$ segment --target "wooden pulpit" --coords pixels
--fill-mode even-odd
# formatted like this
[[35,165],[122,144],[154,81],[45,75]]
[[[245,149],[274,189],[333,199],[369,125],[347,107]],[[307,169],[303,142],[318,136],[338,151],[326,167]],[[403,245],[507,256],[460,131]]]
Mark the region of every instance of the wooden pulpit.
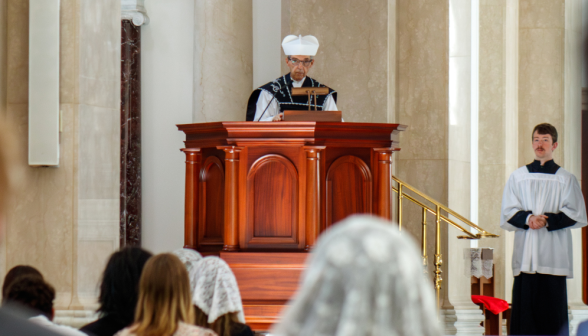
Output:
[[392,186],[391,173],[392,153],[397,150],[396,135],[407,127],[397,124],[321,122],[214,122],[208,123],[177,125],[186,135],[185,148],[181,150],[186,154],[185,225],[185,247],[194,249],[205,255],[218,255],[230,265],[237,279],[241,291],[247,323],[256,330],[267,330],[277,320],[280,312],[297,287],[307,254],[312,248],[319,234],[340,220],[353,213],[368,213],[392,219]]

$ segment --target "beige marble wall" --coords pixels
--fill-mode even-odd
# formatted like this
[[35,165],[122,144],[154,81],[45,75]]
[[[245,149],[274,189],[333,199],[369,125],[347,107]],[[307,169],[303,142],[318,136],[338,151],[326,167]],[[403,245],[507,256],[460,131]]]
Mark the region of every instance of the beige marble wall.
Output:
[[[7,70],[6,63],[7,41],[6,37],[7,19],[7,0],[0,0],[0,123],[3,122],[6,115],[6,103],[7,81]],[[4,227],[2,224],[2,218],[0,218],[0,274],[4,274],[6,265],[6,247],[3,239],[4,235]]]
[[74,112],[71,108],[64,111],[64,131],[61,136],[61,168],[32,168],[28,166],[26,148],[28,113],[28,1],[9,0],[7,10],[8,82],[12,84],[7,87],[7,117],[17,125],[18,138],[22,139],[18,165],[22,171],[25,183],[17,191],[12,199],[13,203],[6,215],[6,269],[18,264],[29,264],[40,269],[55,287],[58,293],[57,308],[67,307],[70,301],[72,290],[72,279],[73,207],[73,182],[74,178],[73,163],[74,158],[73,143],[73,124]]
[[[472,88],[472,66],[473,62],[472,47],[472,36],[473,32],[472,23],[472,2],[468,0],[449,0],[449,94],[448,111],[449,115],[447,148],[448,154],[448,200],[447,205],[452,209],[467,218],[471,218],[471,188],[472,182],[471,165],[472,123],[471,125],[473,92]],[[463,234],[451,226],[443,243],[447,245],[445,283],[449,301],[456,310],[475,310],[479,307],[472,304],[469,291],[465,290],[471,282],[464,267],[468,267],[460,258],[465,248],[470,248],[470,242],[466,240],[459,240],[455,237]]]
[[505,180],[509,177],[505,174],[505,150],[506,146],[505,125],[505,87],[506,83],[505,64],[506,60],[505,45],[506,0],[481,0],[480,5],[479,99],[479,123],[478,146],[479,160],[478,225],[491,232],[502,236],[496,239],[483,239],[479,241],[479,247],[489,247],[494,249],[495,271],[494,275],[495,285],[495,296],[504,299],[505,292],[504,283],[505,272],[504,233],[500,226],[500,215],[502,194]]
[[[519,10],[519,112],[519,166],[527,164],[533,160],[534,154],[531,148],[531,132],[535,125],[544,122],[552,123],[563,135],[564,117],[564,31],[565,25],[564,0],[521,0]],[[554,160],[563,165],[565,138],[559,137],[560,148],[554,152]]]
[[315,64],[308,75],[338,91],[338,107],[343,113],[345,121],[362,122],[387,122],[388,76],[388,0],[361,2],[350,0],[325,0],[321,1],[303,0],[290,0],[290,34],[313,35],[318,38],[320,45],[315,60]]
[[[396,10],[397,42],[396,46],[397,68],[396,84],[397,88],[396,121],[410,126],[400,137],[401,151],[396,154],[396,176],[443,203],[447,205],[448,197],[447,189],[448,185],[448,78],[449,53],[448,42],[449,23],[448,3],[443,1],[426,3],[407,0],[398,0]],[[421,236],[421,217],[419,209],[407,204],[414,210],[406,211],[407,230],[417,237]],[[429,225],[428,238],[429,264],[433,263],[435,225]],[[446,289],[447,279],[445,271],[443,285]],[[429,215],[428,223],[434,224],[434,219]]]
[[30,168],[27,163],[26,143],[28,127],[28,1],[8,0],[7,47],[8,64],[7,117],[15,123],[22,146],[18,163],[24,182],[17,190],[12,200],[13,204],[7,214],[5,242],[6,250],[6,269],[18,264],[28,264],[38,268],[57,289],[55,309],[91,309],[96,307],[97,282],[106,259],[118,246],[118,176],[120,76],[120,1],[61,0],[60,15],[60,106],[63,117],[63,130],[60,143],[61,156],[59,168]]
[[96,308],[96,298],[98,294],[98,284],[103,268],[111,253],[119,248],[119,203],[120,159],[120,41],[121,32],[120,0],[78,0],[77,6],[73,5],[79,16],[79,22],[77,27],[78,49],[74,54],[79,54],[79,69],[77,75],[79,86],[77,96],[79,100],[77,120],[77,176],[78,180],[76,249],[77,253],[75,279],[78,307],[92,309]]
[[252,91],[252,1],[229,1],[195,0],[194,67],[194,103],[193,122],[204,122],[238,120],[244,120],[248,98]]

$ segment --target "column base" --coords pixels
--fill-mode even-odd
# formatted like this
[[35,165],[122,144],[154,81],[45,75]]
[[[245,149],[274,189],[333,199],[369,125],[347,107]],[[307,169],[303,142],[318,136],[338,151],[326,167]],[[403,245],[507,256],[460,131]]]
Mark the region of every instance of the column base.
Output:
[[581,322],[588,320],[588,307],[585,308],[587,309],[572,309],[576,307],[570,307],[573,308],[569,310],[569,323],[570,335],[576,335],[578,326]]
[[99,318],[99,314],[94,310],[83,309],[83,310],[68,310],[56,310],[55,313],[54,322],[58,324],[63,325],[69,326],[73,328],[78,329],[87,324],[95,321]]
[[473,336],[480,336],[484,335],[485,329],[480,325],[484,319],[484,315],[480,309],[462,309],[448,310],[450,309],[440,311],[443,333],[446,335]]

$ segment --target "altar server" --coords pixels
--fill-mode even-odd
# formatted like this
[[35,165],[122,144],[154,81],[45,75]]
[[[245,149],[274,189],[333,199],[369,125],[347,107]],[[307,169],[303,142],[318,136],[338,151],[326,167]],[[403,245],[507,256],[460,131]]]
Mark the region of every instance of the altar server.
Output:
[[380,336],[385,335],[408,336],[426,336],[441,335],[437,316],[432,282],[422,274],[422,261],[415,245],[408,234],[401,235],[396,225],[374,216],[360,215],[353,215],[333,226],[320,237],[312,254],[308,257],[307,267],[303,275],[300,288],[286,309],[281,321],[270,334],[277,336],[317,336],[321,335],[344,336]]
[[[306,75],[315,63],[314,57],[317,52],[319,45],[318,39],[312,35],[302,36],[288,35],[283,40],[282,47],[286,56],[285,61],[291,72],[254,90],[249,99],[248,103],[246,121],[278,121],[283,120],[283,110],[308,110],[309,103],[314,110],[314,95],[308,102],[308,96],[291,96],[292,87],[327,87]],[[318,111],[338,111],[336,103],[337,92],[329,88],[329,94],[316,96]]]
[[558,135],[556,129],[550,124],[545,123],[535,126],[532,135],[532,145],[535,155],[535,161],[514,171],[505,186],[502,203],[501,227],[506,230],[515,232],[514,250],[512,260],[514,279],[512,303],[511,329],[509,335],[558,335],[561,331],[568,335],[568,312],[566,278],[573,278],[573,257],[571,229],[587,226],[586,208],[580,186],[575,176],[559,166],[553,160],[553,153],[557,146]]

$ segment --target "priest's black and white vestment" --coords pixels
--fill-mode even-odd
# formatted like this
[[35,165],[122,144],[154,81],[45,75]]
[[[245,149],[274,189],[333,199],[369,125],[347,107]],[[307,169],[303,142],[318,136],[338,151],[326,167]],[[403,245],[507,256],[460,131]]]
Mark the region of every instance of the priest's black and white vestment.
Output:
[[[513,172],[506,184],[502,200],[501,227],[506,230],[515,232],[514,250],[512,260],[512,267],[515,278],[513,289],[511,328],[510,335],[556,335],[568,327],[568,314],[566,280],[573,277],[573,257],[571,229],[587,226],[586,208],[580,186],[575,176],[559,166],[552,159],[541,166],[540,161],[536,161]],[[548,216],[546,226],[539,229],[529,229],[528,222],[531,215],[544,215]]]

